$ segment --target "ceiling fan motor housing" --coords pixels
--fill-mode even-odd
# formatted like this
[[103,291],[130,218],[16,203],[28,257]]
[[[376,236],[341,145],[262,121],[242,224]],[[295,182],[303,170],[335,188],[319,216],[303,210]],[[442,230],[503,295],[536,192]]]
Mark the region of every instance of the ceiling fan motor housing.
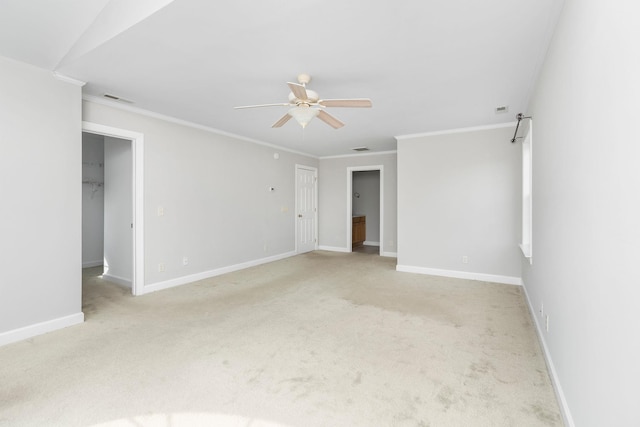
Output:
[[319,98],[319,97],[318,93],[312,90],[307,89],[306,91],[307,95],[307,99],[299,99],[292,93],[294,92],[290,92],[288,98],[290,102],[290,103],[294,104],[307,103],[314,103],[318,102]]

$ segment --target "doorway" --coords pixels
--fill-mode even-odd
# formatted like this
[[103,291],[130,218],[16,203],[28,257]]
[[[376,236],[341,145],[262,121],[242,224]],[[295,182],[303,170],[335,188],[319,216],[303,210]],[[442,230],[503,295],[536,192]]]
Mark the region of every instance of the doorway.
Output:
[[347,235],[348,251],[375,254],[382,253],[383,232],[384,228],[383,203],[384,198],[383,189],[383,165],[352,167],[348,168],[347,187]]
[[103,277],[108,280],[130,288],[133,295],[141,295],[144,291],[143,200],[143,135],[138,133],[87,122],[83,123],[83,267],[103,265]]

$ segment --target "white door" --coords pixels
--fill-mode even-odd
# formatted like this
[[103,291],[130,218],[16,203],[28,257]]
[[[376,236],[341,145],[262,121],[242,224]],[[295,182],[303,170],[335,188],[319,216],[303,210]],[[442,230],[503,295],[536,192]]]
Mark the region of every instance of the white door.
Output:
[[104,141],[104,246],[103,252],[104,260],[104,268],[103,277],[118,284],[131,288],[133,279],[133,171],[132,142],[128,140],[105,136]]
[[296,252],[301,253],[308,252],[316,249],[317,243],[317,169],[310,167],[296,165]]

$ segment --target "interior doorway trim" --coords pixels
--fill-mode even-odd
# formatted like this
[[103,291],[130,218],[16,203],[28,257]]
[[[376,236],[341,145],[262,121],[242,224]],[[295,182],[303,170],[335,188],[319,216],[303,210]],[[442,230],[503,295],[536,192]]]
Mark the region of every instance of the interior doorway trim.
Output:
[[82,126],[83,132],[129,140],[132,142],[133,201],[133,229],[134,233],[133,242],[133,267],[132,290],[132,295],[140,295],[144,293],[144,177],[144,135],[140,133],[94,123],[83,121]]
[[347,216],[346,220],[347,226],[347,252],[352,252],[352,216],[353,172],[370,171],[380,171],[380,183],[379,187],[380,195],[380,232],[380,247],[379,252],[381,256],[384,252],[384,170],[384,165],[373,165],[371,166],[363,166],[347,167]]

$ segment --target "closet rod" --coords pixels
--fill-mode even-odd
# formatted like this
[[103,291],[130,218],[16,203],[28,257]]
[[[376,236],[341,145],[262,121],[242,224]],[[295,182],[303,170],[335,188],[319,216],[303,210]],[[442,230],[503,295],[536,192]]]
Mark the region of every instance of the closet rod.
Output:
[[516,128],[514,134],[513,138],[511,139],[511,143],[515,143],[515,142],[517,138],[516,137],[519,127],[521,120],[526,119],[532,119],[532,117],[530,116],[524,116],[523,113],[518,113],[516,116],[517,120],[518,120]]

